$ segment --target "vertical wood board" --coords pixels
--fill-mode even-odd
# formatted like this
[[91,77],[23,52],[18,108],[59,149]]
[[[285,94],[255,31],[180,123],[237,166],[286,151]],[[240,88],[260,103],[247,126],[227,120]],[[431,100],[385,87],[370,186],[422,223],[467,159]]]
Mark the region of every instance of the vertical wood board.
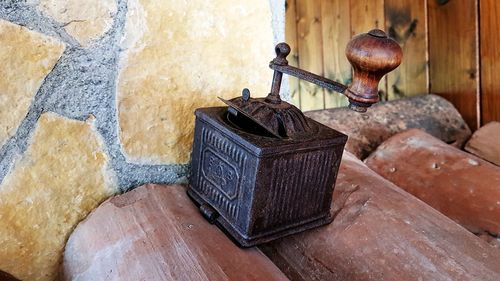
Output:
[[482,125],[492,121],[500,121],[500,2],[497,0],[480,0],[480,29],[481,75],[481,105]]
[[[320,1],[296,0],[296,8],[298,20],[297,24],[298,40],[298,48],[300,56],[299,61],[299,67],[319,75],[323,76],[323,58],[321,20],[321,8]],[[304,111],[319,109],[324,109],[324,89],[306,81],[299,81],[300,91],[300,99],[301,109]]]
[[385,8],[386,30],[389,36],[398,42],[403,50],[403,57],[401,65],[392,72],[387,75],[387,83],[388,99],[391,100],[411,96],[424,94],[428,94],[428,56],[427,23],[426,8],[427,0],[385,0]]
[[429,31],[430,91],[444,97],[454,104],[472,130],[477,128],[478,122],[477,109],[479,105],[477,97],[479,93],[478,80],[479,73],[477,55],[477,0],[453,0],[440,5],[437,1],[428,1]]
[[[285,4],[286,6],[285,38],[285,41],[290,45],[291,49],[291,53],[287,58],[290,65],[297,67],[300,65],[298,63],[299,57],[297,39],[297,23],[296,4],[296,0],[286,0]],[[299,80],[292,76],[288,76],[289,80],[290,90],[290,95],[292,99],[292,103],[296,106],[300,108],[300,93]]]
[[[321,0],[323,47],[323,66],[325,77],[346,85],[350,84],[352,80],[352,70],[345,54],[345,48],[351,37],[350,32],[350,8],[349,1],[341,0]],[[348,99],[343,95],[329,90],[325,90],[325,108],[331,108],[344,106],[348,106]]]

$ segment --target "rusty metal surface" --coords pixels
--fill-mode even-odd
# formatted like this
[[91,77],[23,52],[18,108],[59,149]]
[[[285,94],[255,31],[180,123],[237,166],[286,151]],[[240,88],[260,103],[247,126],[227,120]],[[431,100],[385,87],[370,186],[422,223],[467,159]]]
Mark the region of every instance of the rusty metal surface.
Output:
[[296,139],[311,136],[315,133],[315,126],[311,126],[302,112],[298,108],[293,105],[283,101],[276,103],[269,102],[264,98],[258,98],[246,100],[242,97],[229,100],[223,100],[230,108],[229,114],[231,114],[230,118],[235,118],[240,113],[263,128],[270,134],[280,139],[289,138]]
[[258,135],[231,124],[227,119],[227,108],[223,107],[201,108],[196,111],[195,140],[192,156],[192,172],[188,194],[199,206],[205,217],[219,226],[241,246],[247,247],[267,242],[277,238],[329,223],[331,219],[329,210],[336,175],[347,137],[336,131],[309,119],[307,121],[318,128],[314,139],[302,140],[282,139],[270,136]]
[[279,95],[283,73],[291,75],[348,96],[353,110],[363,112],[378,100],[377,90],[379,81],[383,75],[398,66],[401,59],[401,48],[380,30],[373,30],[368,33],[356,36],[345,51],[355,71],[353,84],[349,87],[300,69],[288,65],[286,58],[291,48],[284,42],[275,47],[276,57],[269,63],[274,72],[271,90],[266,98],[251,98],[249,89],[243,89],[242,96],[224,101],[229,107],[197,108],[192,158],[192,172],[188,194],[199,206],[204,217],[221,228],[241,246],[249,247],[331,222],[330,207],[336,177],[347,136],[306,117],[298,108],[282,100]]
[[349,87],[307,71],[288,65],[287,57],[290,52],[290,46],[285,43],[279,43],[275,48],[276,57],[270,62],[269,67],[274,70],[273,79],[270,92],[266,98],[251,98],[249,89],[244,89],[242,96],[229,100],[220,99],[230,107],[229,112],[234,115],[241,113],[274,136],[281,138],[290,138],[295,139],[314,134],[313,128],[308,123],[302,112],[293,105],[281,100],[280,95],[281,80],[284,73],[315,84],[333,91],[345,94],[349,99],[350,109],[360,112],[366,112],[366,109],[379,100],[378,93],[378,84],[383,75],[394,69],[401,63],[402,51],[399,45],[393,40],[387,37],[383,31],[375,29],[367,33],[356,36],[349,43],[346,50],[346,56],[353,66],[354,72],[353,82]]
[[286,59],[290,52],[290,48],[288,44],[284,43],[281,43],[276,46],[275,50],[277,55],[277,57],[270,62],[269,67],[275,71],[272,87],[271,94],[274,96],[279,95],[280,86],[282,73],[284,73],[315,84],[319,86],[339,93],[343,93],[347,88],[347,86],[332,80],[298,68],[288,65],[288,61]]

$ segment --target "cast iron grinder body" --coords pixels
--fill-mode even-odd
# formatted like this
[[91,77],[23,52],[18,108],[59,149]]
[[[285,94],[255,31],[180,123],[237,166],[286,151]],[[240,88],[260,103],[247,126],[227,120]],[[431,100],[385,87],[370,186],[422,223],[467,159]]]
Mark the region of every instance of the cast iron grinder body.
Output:
[[241,246],[249,247],[329,223],[332,219],[330,208],[336,178],[347,136],[304,116],[298,108],[281,100],[279,94],[283,72],[344,94],[349,98],[351,109],[363,112],[372,104],[378,102],[378,83],[382,76],[399,65],[402,57],[402,49],[381,30],[373,30],[368,33],[356,36],[347,45],[346,54],[354,69],[353,83],[349,87],[289,65],[286,58],[291,48],[283,42],[276,46],[277,57],[269,64],[274,71],[271,93],[265,98],[250,98],[250,92],[245,89],[242,96],[224,102],[230,107],[214,107],[197,109],[192,157],[192,171],[188,193],[209,221],[216,224]]

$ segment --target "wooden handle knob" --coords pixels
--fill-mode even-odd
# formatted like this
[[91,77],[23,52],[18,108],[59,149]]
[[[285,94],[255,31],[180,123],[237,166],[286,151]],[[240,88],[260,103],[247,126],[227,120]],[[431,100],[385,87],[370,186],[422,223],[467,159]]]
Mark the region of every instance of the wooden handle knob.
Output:
[[344,93],[349,98],[350,104],[350,108],[357,111],[364,112],[373,104],[379,101],[378,90],[378,83],[384,75],[400,65],[402,57],[402,50],[398,43],[388,37],[382,30],[374,29],[369,32],[355,36],[348,44],[346,48],[346,54],[347,58],[353,67],[354,73],[352,83]]

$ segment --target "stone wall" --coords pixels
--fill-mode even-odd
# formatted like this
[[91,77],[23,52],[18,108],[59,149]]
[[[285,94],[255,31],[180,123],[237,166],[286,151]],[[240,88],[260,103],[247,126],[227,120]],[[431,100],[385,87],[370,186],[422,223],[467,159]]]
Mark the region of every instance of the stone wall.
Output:
[[0,6],[0,191],[0,269],[25,280],[51,280],[55,275],[61,252],[68,235],[75,225],[103,200],[116,192],[122,192],[145,183],[178,183],[187,181],[195,107],[218,105],[217,96],[229,98],[240,94],[242,88],[247,87],[257,96],[266,95],[273,73],[266,67],[273,54],[273,43],[283,40],[284,0],[218,0],[214,1],[136,0],[1,0]]

